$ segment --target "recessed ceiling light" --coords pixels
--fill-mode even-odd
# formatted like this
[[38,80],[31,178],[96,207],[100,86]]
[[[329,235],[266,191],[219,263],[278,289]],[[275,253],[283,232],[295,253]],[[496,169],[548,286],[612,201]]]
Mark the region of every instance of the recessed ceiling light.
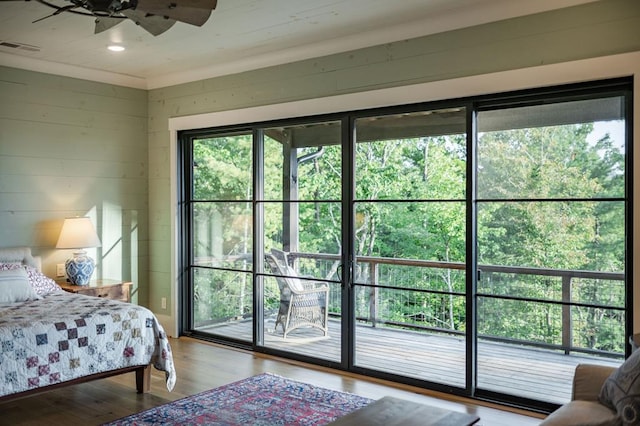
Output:
[[125,50],[125,47],[118,45],[109,45],[108,48],[108,50],[116,52],[120,52]]

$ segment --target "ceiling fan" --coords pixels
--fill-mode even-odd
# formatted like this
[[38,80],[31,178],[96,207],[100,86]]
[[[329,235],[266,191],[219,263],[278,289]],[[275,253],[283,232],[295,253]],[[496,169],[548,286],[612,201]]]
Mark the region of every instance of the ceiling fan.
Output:
[[[217,5],[217,0],[66,0],[69,4],[62,6],[53,3],[49,0],[35,0],[56,10],[53,13],[37,20],[35,22],[66,12],[95,17],[95,34],[99,33],[109,29],[126,19],[130,19],[150,33],[155,36],[162,34],[174,25],[178,21],[183,22],[197,26],[201,26],[206,22]],[[0,0],[1,1],[15,1],[13,0]]]

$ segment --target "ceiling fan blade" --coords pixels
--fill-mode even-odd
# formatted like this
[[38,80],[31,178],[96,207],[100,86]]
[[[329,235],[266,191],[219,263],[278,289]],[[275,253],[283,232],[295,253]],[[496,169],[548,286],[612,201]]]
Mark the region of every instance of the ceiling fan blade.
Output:
[[166,31],[174,25],[176,21],[172,19],[167,19],[161,16],[149,15],[145,12],[131,9],[121,10],[121,13],[126,16],[137,24],[143,27],[147,31],[153,35],[156,36]]
[[94,34],[97,34],[107,30],[113,27],[126,19],[121,18],[103,17],[101,16],[96,18],[95,23],[95,29]]
[[211,10],[178,7],[174,9],[143,9],[148,13],[160,16],[165,16],[171,19],[197,26],[202,26],[209,18],[211,14]]
[[32,22],[32,23],[36,23],[53,16],[55,16],[55,13],[53,13],[48,15],[47,15],[43,17],[37,19],[33,21]]
[[165,16],[178,21],[188,23],[197,26],[201,26],[209,19],[212,10],[216,7],[217,0],[188,0],[184,1],[176,0],[139,0],[135,9],[156,15]]
[[215,9],[217,5],[217,0],[137,0],[137,7],[165,8],[174,7],[183,7],[204,9],[211,10]]
[[32,23],[36,23],[48,18],[59,14],[68,10],[70,10],[78,7],[77,5],[73,4],[72,5],[68,5],[63,7],[58,8],[56,11],[49,15],[43,17],[36,20],[32,21]]

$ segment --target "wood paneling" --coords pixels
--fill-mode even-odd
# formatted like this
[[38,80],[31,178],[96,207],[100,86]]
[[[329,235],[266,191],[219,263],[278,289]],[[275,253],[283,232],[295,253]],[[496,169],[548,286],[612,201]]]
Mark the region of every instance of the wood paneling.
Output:
[[[98,266],[95,278],[130,279],[146,290],[147,266],[147,261],[138,257],[147,255],[148,221],[148,190],[147,91],[4,67],[0,67],[0,243],[3,247],[30,246],[35,254],[43,256],[43,273],[54,277],[56,263],[63,263],[70,254],[69,250],[54,250],[64,217],[89,214],[94,218],[104,247],[95,250]],[[145,266],[144,274],[139,274],[140,264]],[[135,233],[130,229],[135,221]]]

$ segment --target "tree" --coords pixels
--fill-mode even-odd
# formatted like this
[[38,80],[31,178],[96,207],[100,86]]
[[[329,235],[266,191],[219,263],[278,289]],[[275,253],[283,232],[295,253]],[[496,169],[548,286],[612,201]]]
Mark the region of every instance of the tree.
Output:
[[[624,268],[624,204],[619,202],[587,201],[592,198],[623,197],[621,173],[624,168],[623,155],[607,136],[595,144],[588,144],[587,137],[594,127],[591,123],[490,132],[482,135],[479,142],[478,192],[480,198],[490,200],[479,207],[478,233],[479,263],[498,265],[527,266],[554,269],[620,271]],[[550,305],[529,303],[508,308],[508,303],[494,301],[483,320],[485,332],[511,337],[519,331],[554,344],[562,328],[561,314]],[[577,345],[621,351],[624,339],[605,336],[601,339],[593,335],[612,328],[623,334],[623,324],[613,311],[605,312],[595,309],[577,308],[577,314],[584,328],[574,330],[574,335],[586,337]],[[480,291],[541,299],[556,300],[562,292],[561,283],[542,278],[525,280],[522,276],[494,277],[490,288],[487,280],[482,280]],[[603,286],[597,281],[575,280],[577,293],[583,302],[624,306],[624,299],[611,300],[603,291]],[[505,318],[504,312],[525,320],[515,324]],[[606,229],[607,250],[602,250],[602,228]],[[605,328],[599,325],[608,315],[614,318]],[[548,318],[544,325],[526,318]],[[496,278],[501,286],[498,290]]]
[[[480,134],[478,148],[478,263],[488,265],[576,270],[624,271],[624,202],[615,200],[624,198],[624,150],[607,135],[594,143],[588,140],[594,124],[583,124],[499,130]],[[365,140],[356,143],[355,174],[356,193],[354,234],[357,256],[464,263],[466,259],[466,196],[467,168],[466,135],[451,135]],[[213,254],[217,237],[224,255],[251,253],[251,139],[250,134],[204,139],[194,146],[194,190],[196,223],[218,224],[214,233],[211,227],[195,231],[204,253]],[[449,268],[420,268],[391,265],[379,267],[374,278],[366,264],[357,264],[357,282],[385,284],[402,290],[390,289],[378,294],[381,316],[393,322],[453,330],[465,330],[465,298],[452,293],[465,294],[465,273]],[[340,253],[342,241],[342,147],[331,140],[325,144],[320,155],[299,165],[297,179],[299,201],[299,250],[308,253]],[[479,298],[480,333],[530,341],[561,344],[562,309],[554,304]],[[620,352],[624,343],[622,310],[575,308],[574,345]],[[274,246],[282,241],[282,202],[283,142],[266,137],[264,153],[265,180],[264,227],[265,246]],[[558,301],[563,289],[561,279],[514,273],[482,274],[478,290],[485,294]],[[624,307],[623,284],[583,279],[574,281],[574,301]],[[323,270],[318,262],[306,262],[305,271],[324,278],[336,278],[338,262]],[[357,312],[366,313],[370,294],[358,292]],[[315,146],[296,150],[298,158],[317,150]],[[221,284],[216,289],[233,292],[237,284]],[[340,304],[331,305],[334,313],[340,313]]]

